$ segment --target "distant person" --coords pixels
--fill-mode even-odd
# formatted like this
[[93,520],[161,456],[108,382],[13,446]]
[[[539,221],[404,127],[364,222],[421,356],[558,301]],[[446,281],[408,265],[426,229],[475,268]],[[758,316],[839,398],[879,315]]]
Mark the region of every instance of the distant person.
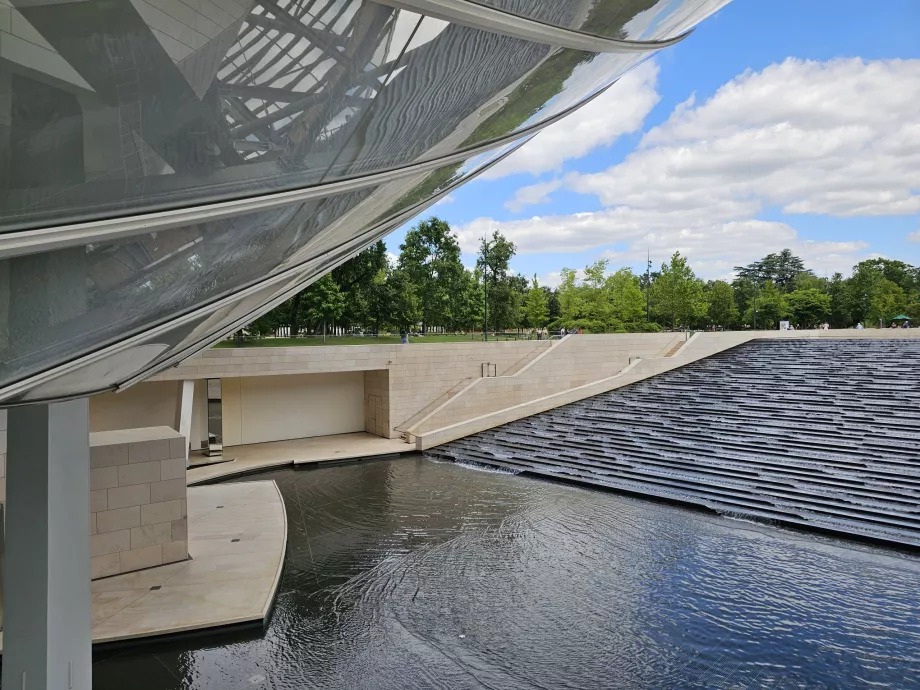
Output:
[[856,329],[861,330],[864,328],[863,324],[860,322],[858,322],[856,326]]
[[405,331],[401,331],[400,335],[401,339],[401,344],[408,344],[409,342],[408,333]]
[[905,328],[910,328],[910,322],[906,320],[903,323],[902,327]]
[[562,337],[564,337],[568,334],[567,333],[565,326],[564,325],[561,329],[560,333]]
[[892,321],[890,327],[891,328],[896,328],[898,327],[896,323],[897,322]]

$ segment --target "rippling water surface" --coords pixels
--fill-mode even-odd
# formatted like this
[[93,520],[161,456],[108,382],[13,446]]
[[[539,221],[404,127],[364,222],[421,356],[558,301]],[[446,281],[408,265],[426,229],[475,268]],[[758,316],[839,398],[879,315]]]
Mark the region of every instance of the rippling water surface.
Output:
[[287,560],[273,616],[265,635],[213,636],[96,655],[95,689],[223,688],[458,688],[824,688],[920,688],[920,559],[894,552],[766,527],[614,495],[410,457],[401,459],[306,471],[282,470],[246,479],[276,479],[285,497],[289,523]]

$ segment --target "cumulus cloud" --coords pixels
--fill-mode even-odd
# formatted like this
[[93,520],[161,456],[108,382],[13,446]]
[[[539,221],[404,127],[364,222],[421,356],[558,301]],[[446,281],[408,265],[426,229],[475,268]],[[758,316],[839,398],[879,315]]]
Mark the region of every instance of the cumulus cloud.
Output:
[[509,157],[482,175],[487,179],[495,179],[518,173],[540,174],[545,172],[561,170],[564,161],[580,158],[600,147],[609,145],[622,135],[636,132],[641,128],[645,118],[660,98],[656,90],[658,67],[652,60],[643,63],[625,75],[613,86],[593,101],[563,120],[544,129]]
[[781,248],[789,248],[817,273],[830,275],[837,271],[847,273],[855,263],[868,257],[866,251],[870,245],[863,241],[818,241],[801,239],[795,229],[784,223],[756,220],[746,220],[690,229],[649,233],[629,244],[627,249],[620,251],[606,251],[601,255],[615,263],[642,263],[650,252],[655,267],[666,261],[675,250],[690,258],[695,271],[707,278],[728,277],[736,265],[745,265]]
[[[920,124],[915,113],[920,99],[920,60],[866,61],[854,58],[815,62],[791,58],[758,72],[748,71],[729,82],[703,103],[694,97],[677,106],[665,122],[647,132],[639,146],[623,162],[594,174],[571,173],[562,178],[564,188],[596,196],[606,208],[592,213],[536,217],[500,223],[487,218],[475,220],[460,231],[478,233],[486,226],[502,231],[517,244],[521,253],[574,251],[621,245],[631,248],[615,256],[620,260],[643,259],[648,244],[666,254],[678,249],[685,251],[705,274],[716,275],[788,245],[820,271],[842,270],[868,255],[866,242],[809,242],[799,239],[791,225],[756,220],[763,208],[780,208],[784,213],[847,216],[907,215],[920,212]],[[513,210],[544,201],[550,190],[533,185],[518,192],[508,205]],[[920,229],[908,238],[920,242]]]
[[456,199],[454,196],[449,194],[438,201],[433,205],[435,206],[453,204]]
[[907,239],[910,242],[915,242],[920,243],[920,223],[918,223],[918,229],[912,233],[908,234]]
[[513,212],[519,212],[528,206],[549,203],[551,200],[549,196],[552,192],[558,189],[562,184],[562,180],[556,179],[522,187],[516,190],[514,197],[504,204],[505,208]]
[[665,123],[648,131],[638,149],[622,163],[597,174],[568,176],[567,183],[578,192],[597,195],[606,206],[625,205],[635,208],[670,208],[677,210],[730,201],[752,200],[781,207],[785,213],[866,216],[920,212],[920,124],[916,117],[916,105],[920,100],[920,60],[864,61],[856,58],[822,63],[789,59],[758,72],[747,72],[721,87],[711,99],[699,106],[689,103],[677,108]]

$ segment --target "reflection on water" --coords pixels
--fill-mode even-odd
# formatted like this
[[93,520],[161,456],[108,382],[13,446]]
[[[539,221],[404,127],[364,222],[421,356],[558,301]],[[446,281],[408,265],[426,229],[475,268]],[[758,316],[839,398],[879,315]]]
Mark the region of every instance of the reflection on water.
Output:
[[257,476],[276,480],[284,493],[289,519],[288,557],[274,613],[265,636],[210,637],[96,655],[94,688],[279,688],[713,688],[920,687],[920,559],[612,495],[412,457],[314,471],[281,470]]

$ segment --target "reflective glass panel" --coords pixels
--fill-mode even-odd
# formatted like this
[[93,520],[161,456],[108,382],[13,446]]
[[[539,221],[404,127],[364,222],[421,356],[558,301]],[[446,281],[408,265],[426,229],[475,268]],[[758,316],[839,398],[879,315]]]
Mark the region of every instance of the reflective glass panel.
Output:
[[[0,260],[0,388],[179,317],[289,269],[291,273],[253,294],[219,308],[218,313],[202,317],[157,351],[144,350],[143,368],[164,361],[176,352],[213,338],[249,314],[254,318],[281,289],[318,276],[393,229],[392,216],[410,207],[402,200],[427,177],[418,175],[371,188],[254,214],[54,251]],[[474,169],[458,170],[451,179],[459,185]],[[85,392],[99,389],[87,380]],[[447,188],[442,185],[431,188],[434,195]],[[413,207],[421,211],[424,200]],[[135,373],[132,365],[124,377]]]
[[630,40],[660,40],[674,37],[689,29],[728,3],[731,0],[598,0],[588,3],[577,0],[471,0],[477,3],[549,24],[606,37]]
[[186,3],[179,0],[39,3],[15,0],[13,27],[20,33],[4,43],[4,61],[0,61],[0,103],[8,106],[7,126],[0,128],[0,230],[23,229],[188,205],[306,186],[437,158],[508,134],[565,110],[636,63],[642,54],[592,54],[555,48],[453,24],[364,0],[265,0],[227,4],[237,9],[217,12],[212,3]]

